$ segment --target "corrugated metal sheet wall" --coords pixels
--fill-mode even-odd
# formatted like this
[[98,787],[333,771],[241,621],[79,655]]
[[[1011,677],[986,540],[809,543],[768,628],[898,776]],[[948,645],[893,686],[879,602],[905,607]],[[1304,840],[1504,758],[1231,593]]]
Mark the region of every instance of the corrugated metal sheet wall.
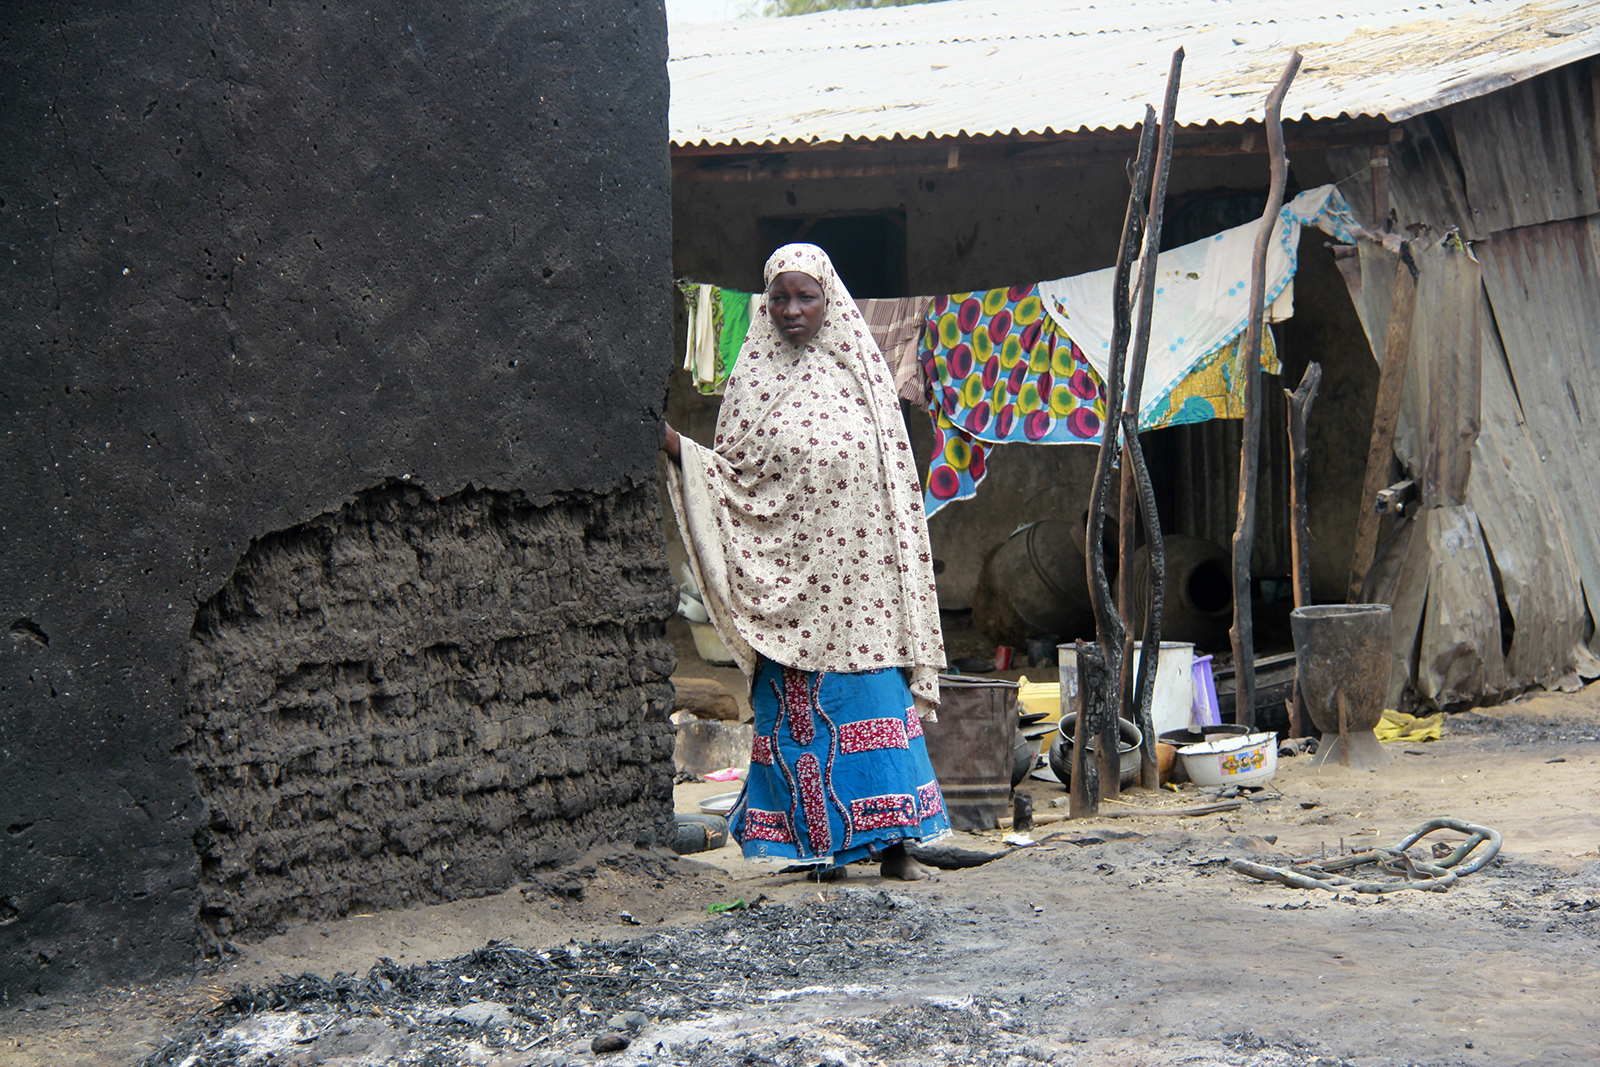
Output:
[[[1402,229],[1438,238],[1453,227],[1470,240],[1482,266],[1482,372],[1481,434],[1475,445],[1465,508],[1477,516],[1500,589],[1453,590],[1449,595],[1479,597],[1500,593],[1512,619],[1503,682],[1486,670],[1465,689],[1449,684],[1436,694],[1439,703],[1489,701],[1532,684],[1564,687],[1600,673],[1600,662],[1584,644],[1595,640],[1589,609],[1600,603],[1600,293],[1600,145],[1595,101],[1600,60],[1589,60],[1404,125],[1405,139],[1390,150],[1390,198]],[[1359,214],[1370,215],[1370,158],[1364,150],[1330,151],[1329,160]],[[1430,649],[1446,649],[1450,635],[1423,633],[1416,645],[1397,634],[1398,647],[1417,647],[1425,664],[1411,664],[1411,682],[1425,699],[1440,687],[1422,677]]]

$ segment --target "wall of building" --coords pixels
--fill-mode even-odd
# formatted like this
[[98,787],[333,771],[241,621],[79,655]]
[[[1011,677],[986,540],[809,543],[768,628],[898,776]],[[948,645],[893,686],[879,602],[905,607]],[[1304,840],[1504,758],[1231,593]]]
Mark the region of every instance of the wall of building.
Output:
[[[177,0],[162,5],[11,3],[0,36],[0,228],[5,427],[0,436],[0,623],[0,998],[172,970],[196,960],[201,902],[239,938],[299,914],[480,891],[557,848],[656,831],[671,820],[661,728],[670,658],[659,627],[672,605],[652,501],[671,312],[664,15],[659,5],[606,0],[365,6]],[[584,769],[618,777],[618,792],[570,785]],[[386,824],[373,813],[385,790],[400,807]]]
[[[752,291],[760,286],[765,253],[756,221],[763,216],[890,211],[905,212],[909,291],[917,293],[954,292],[1077,274],[1113,265],[1126,204],[1127,186],[1123,159],[1105,156],[1073,166],[1007,170],[981,166],[926,176],[860,179],[674,182],[674,270],[678,275]],[[1278,333],[1286,368],[1283,383],[1293,386],[1310,358],[1324,363],[1325,382],[1312,425],[1313,592],[1320,598],[1342,600],[1378,373],[1322,233],[1314,231],[1302,241],[1296,317]],[[995,449],[977,499],[949,504],[929,521],[934,553],[946,565],[940,579],[941,605],[949,609],[967,608],[985,555],[1022,523],[1084,513],[1095,460],[1092,447],[1008,445]],[[1179,157],[1174,162],[1169,186],[1173,204],[1210,192],[1264,190],[1268,174],[1265,155]],[[709,441],[716,400],[698,396],[677,372],[669,402],[669,418],[699,440]],[[1331,180],[1319,153],[1293,159],[1292,191]],[[908,412],[908,429],[925,469],[933,435],[923,412]],[[1221,483],[1186,488],[1232,499],[1236,491]],[[1237,444],[1220,465],[1237,467]]]

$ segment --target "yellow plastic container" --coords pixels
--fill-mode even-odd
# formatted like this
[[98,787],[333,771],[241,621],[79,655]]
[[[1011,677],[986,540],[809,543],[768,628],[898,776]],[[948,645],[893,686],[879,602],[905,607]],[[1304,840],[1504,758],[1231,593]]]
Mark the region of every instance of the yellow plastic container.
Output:
[[1045,717],[1041,722],[1060,722],[1060,682],[1042,683],[1029,682],[1025,676],[1018,679],[1020,687],[1018,701],[1023,710],[1029,713],[1044,713]]

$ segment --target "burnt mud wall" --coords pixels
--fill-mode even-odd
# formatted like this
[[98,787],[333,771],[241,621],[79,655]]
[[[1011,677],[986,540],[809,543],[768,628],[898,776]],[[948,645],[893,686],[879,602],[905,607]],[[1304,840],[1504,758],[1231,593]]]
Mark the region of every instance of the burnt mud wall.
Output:
[[398,485],[366,494],[332,514],[256,541],[225,588],[197,615],[189,673],[190,739],[178,750],[196,769],[208,821],[200,835],[203,936],[215,939],[276,929],[286,921],[479,894],[606,838],[672,840],[672,654],[651,633],[675,602],[664,586],[655,497],[647,488],[607,497],[575,497],[535,508],[506,494],[471,490],[437,501]]
[[[456,607],[480,595],[458,572],[428,596],[373,582],[336,617],[371,631],[328,667],[283,605],[330,589],[309,562],[296,588],[279,550],[364,523],[375,544],[442,545],[439,523],[456,509],[486,508],[507,544],[549,544],[542,565],[587,592],[658,585],[661,599],[617,592],[592,619],[581,601],[542,603],[531,579],[492,603],[543,636],[563,617],[561,670],[595,677],[600,697],[545,713],[552,733],[524,753],[537,762],[547,746],[577,760],[568,727],[588,714],[615,749],[583,764],[647,790],[639,826],[671,815],[637,761],[657,737],[645,714],[665,647],[655,630],[670,608],[666,573],[631,568],[661,542],[635,525],[640,491],[653,491],[671,318],[665,18],[659,3],[601,0],[326,5],[308,0],[51,3],[16,0],[0,19],[0,542],[0,1002],[72,986],[172,972],[198,959],[201,904],[245,925],[339,910],[342,878],[420,897],[478,890],[538,851],[536,826],[493,828],[519,774],[476,724],[534,714],[531,704],[569,690],[546,648],[515,677],[473,703],[488,666],[516,656],[516,626],[496,645]],[[292,642],[306,642],[304,684],[355,707],[350,671],[367,672],[368,708],[399,684],[389,670],[460,705],[422,703],[419,724],[455,717],[463,756],[451,785],[476,799],[411,809],[446,820],[368,858],[314,872],[333,846],[276,836],[231,811],[220,837],[210,807],[231,805],[217,782],[243,764],[191,729],[191,688],[206,728],[226,729],[216,664],[254,663],[238,684],[267,698],[294,688]],[[384,643],[406,637],[426,660],[435,616],[439,643],[456,639],[466,659],[406,673]],[[223,871],[232,857],[285,887],[279,916],[201,861]],[[254,602],[244,585],[271,577],[271,612],[243,621],[201,607]],[[454,851],[472,873],[424,884],[421,866]],[[572,837],[635,830],[597,816],[574,814]],[[601,801],[598,786],[561,795],[569,813]],[[388,566],[379,555],[330,573],[369,577]],[[551,530],[565,522],[588,531],[582,545]],[[318,834],[338,817],[312,813]]]

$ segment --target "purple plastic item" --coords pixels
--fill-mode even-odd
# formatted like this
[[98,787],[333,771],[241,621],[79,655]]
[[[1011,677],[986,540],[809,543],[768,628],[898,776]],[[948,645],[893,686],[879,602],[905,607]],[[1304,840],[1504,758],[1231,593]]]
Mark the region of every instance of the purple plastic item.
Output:
[[1196,656],[1192,666],[1193,689],[1192,720],[1196,726],[1221,725],[1219,706],[1214,676],[1211,666],[1212,655]]

